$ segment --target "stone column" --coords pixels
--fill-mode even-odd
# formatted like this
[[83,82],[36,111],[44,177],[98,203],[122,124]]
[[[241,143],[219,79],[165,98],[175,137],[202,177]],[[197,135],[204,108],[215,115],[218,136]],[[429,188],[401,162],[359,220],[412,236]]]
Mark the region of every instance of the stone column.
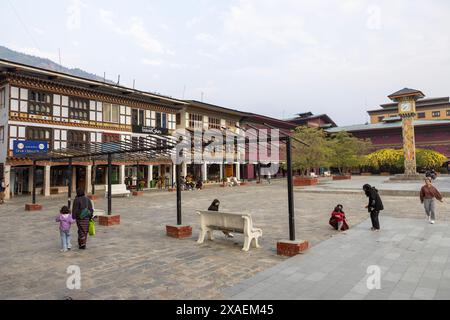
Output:
[[11,187],[11,166],[7,165],[5,165],[4,168],[4,180],[6,188],[5,193],[5,198],[6,200],[10,199]]
[[238,181],[240,181],[241,180],[240,175],[240,165],[241,164],[237,163],[235,164],[236,168],[236,171],[235,169],[236,174],[235,174]]
[[208,179],[208,175],[207,177],[208,173],[207,166],[208,166],[206,162],[205,161],[202,165],[202,176],[203,182],[206,182]]
[[44,191],[44,196],[50,196],[51,192],[50,193],[51,181],[50,176],[51,170],[51,166],[45,166],[44,169],[44,181],[43,185]]
[[119,184],[125,184],[125,165],[120,165],[119,168]]
[[220,181],[222,181],[223,177],[223,171],[224,169],[223,164],[219,164],[220,170]]
[[147,173],[148,171],[147,180],[147,185],[149,189],[151,186],[151,182],[153,179],[153,165],[148,165],[148,168]]
[[92,192],[92,165],[88,165],[87,167],[86,165],[86,183],[85,181],[86,187],[86,194],[91,194]]

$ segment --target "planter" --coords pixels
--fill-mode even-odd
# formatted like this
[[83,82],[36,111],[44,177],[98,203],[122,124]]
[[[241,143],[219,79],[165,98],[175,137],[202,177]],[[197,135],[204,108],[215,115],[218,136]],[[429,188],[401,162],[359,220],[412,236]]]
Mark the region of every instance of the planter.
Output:
[[338,176],[333,176],[333,180],[349,180],[351,179],[351,175],[336,175]]
[[381,172],[380,175],[383,176],[390,176],[391,175],[390,172]]
[[133,191],[132,194],[134,196],[143,196],[144,194],[144,192],[142,191]]
[[370,176],[373,174],[371,173],[361,173],[361,176]]
[[318,178],[303,177],[299,176],[294,176],[293,179],[293,185],[296,186],[310,186],[317,185],[319,180],[318,179]]

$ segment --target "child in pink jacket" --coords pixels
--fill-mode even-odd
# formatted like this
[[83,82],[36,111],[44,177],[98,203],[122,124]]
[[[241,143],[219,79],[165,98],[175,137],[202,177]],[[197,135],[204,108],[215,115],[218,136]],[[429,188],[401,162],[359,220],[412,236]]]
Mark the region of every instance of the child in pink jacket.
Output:
[[60,214],[55,218],[56,222],[59,222],[59,227],[61,240],[61,244],[62,248],[60,251],[62,252],[66,252],[71,249],[71,241],[70,230],[72,223],[77,222],[72,217],[70,210],[67,206],[63,206],[60,211]]

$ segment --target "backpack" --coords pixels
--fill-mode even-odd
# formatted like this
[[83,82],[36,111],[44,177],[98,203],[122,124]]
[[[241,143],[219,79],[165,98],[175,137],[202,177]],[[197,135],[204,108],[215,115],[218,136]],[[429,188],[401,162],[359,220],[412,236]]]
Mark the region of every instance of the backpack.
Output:
[[84,208],[81,212],[80,215],[80,219],[84,219],[90,217],[91,213],[89,209],[88,208]]

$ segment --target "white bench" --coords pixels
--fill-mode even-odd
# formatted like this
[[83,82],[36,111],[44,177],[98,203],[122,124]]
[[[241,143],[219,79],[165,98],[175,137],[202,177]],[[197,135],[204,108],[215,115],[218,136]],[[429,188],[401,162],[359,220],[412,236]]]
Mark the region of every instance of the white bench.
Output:
[[205,237],[208,233],[208,240],[214,240],[213,231],[216,230],[240,233],[244,234],[244,244],[242,250],[244,251],[248,251],[252,242],[254,247],[259,248],[258,238],[262,236],[262,229],[254,228],[251,215],[247,213],[234,213],[211,211],[206,211],[198,210],[197,212],[200,218],[200,234],[197,242],[200,244],[204,242]]
[[[129,190],[128,191],[125,184],[112,184],[111,187],[111,196],[120,195],[126,196],[129,197],[131,193]],[[105,197],[109,196],[108,195],[108,187],[109,186],[105,185]]]

